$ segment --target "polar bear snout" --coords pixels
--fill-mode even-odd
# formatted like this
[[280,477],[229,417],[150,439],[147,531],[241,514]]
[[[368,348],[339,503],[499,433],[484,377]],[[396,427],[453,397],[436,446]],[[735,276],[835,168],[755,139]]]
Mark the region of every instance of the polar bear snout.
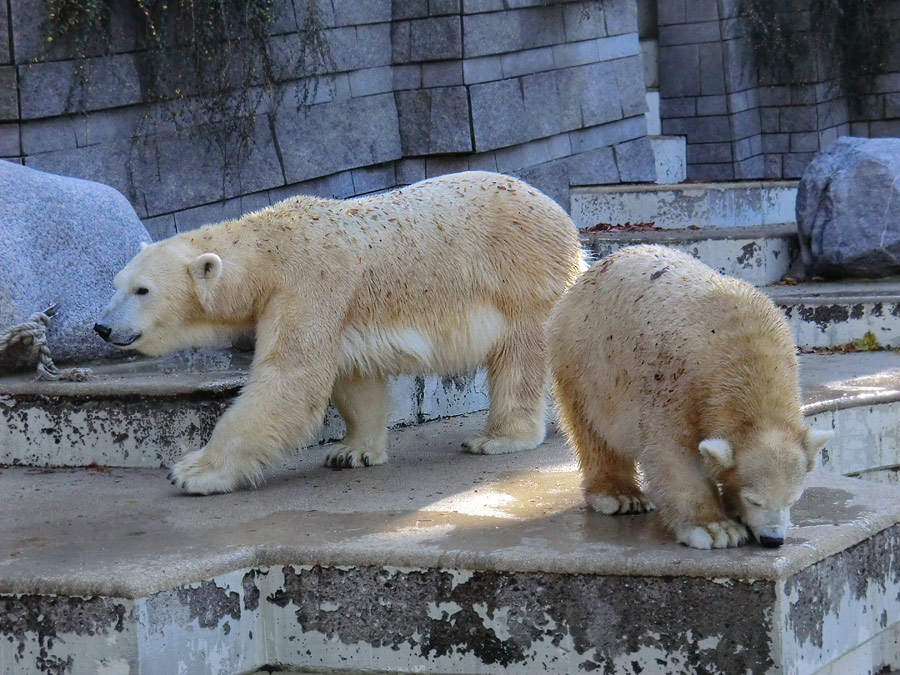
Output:
[[776,537],[764,535],[759,535],[759,542],[763,547],[768,548],[777,548],[784,544],[784,537]]
[[123,348],[128,347],[141,337],[141,332],[128,324],[132,323],[123,319],[123,309],[122,305],[127,304],[115,298],[103,312],[94,325],[93,329],[103,340],[117,347]]

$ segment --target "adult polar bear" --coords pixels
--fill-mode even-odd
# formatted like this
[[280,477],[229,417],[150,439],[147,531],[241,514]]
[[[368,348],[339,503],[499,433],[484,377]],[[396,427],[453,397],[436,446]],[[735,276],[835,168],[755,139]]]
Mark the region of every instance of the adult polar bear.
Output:
[[346,438],[327,457],[326,463],[337,468],[381,464],[387,460],[388,374],[456,373],[487,364],[490,400],[486,430],[465,444],[472,453],[496,454],[535,448],[544,440],[546,371],[544,322],[552,306],[582,269],[577,228],[554,201],[517,179],[489,172],[468,172],[438,177],[384,194],[342,201],[297,196],[242,218],[183,233],[144,248],[114,279],[115,294],[95,327],[101,337],[119,346],[155,356],[185,346],[211,344],[256,326],[256,348],[247,386],[219,421],[205,448],[186,454],[169,473],[173,483],[194,494],[218,493],[259,482],[263,468],[311,437],[320,427],[329,395],[347,424]]

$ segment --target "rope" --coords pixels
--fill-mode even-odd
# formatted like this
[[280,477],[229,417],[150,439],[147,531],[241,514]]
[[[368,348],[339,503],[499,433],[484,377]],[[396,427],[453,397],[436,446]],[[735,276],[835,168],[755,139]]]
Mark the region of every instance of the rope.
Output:
[[46,381],[68,380],[75,381],[84,381],[92,377],[91,369],[86,368],[72,368],[60,369],[54,364],[47,342],[46,333],[52,317],[56,314],[57,306],[52,305],[45,310],[34,313],[23,323],[13,326],[0,333],[0,353],[4,352],[11,346],[21,342],[23,346],[31,346],[31,358],[38,360],[36,379]]

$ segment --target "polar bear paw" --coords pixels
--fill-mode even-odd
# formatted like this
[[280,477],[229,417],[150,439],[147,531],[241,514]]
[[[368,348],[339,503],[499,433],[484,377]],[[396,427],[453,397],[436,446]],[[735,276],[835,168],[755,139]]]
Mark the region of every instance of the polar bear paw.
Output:
[[325,465],[336,469],[370,467],[386,463],[389,455],[383,450],[345,445],[338,443],[326,454]]
[[186,454],[183,458],[170,469],[168,477],[172,484],[191,494],[206,495],[230,492],[244,483],[256,484],[259,480],[258,471],[249,476],[235,468],[227,469],[215,465],[204,450],[198,450]]
[[693,548],[702,549],[723,548],[740,546],[748,541],[749,535],[746,526],[732,520],[722,520],[700,525],[690,526],[679,529],[676,533],[678,541]]
[[473,454],[483,454],[487,455],[502,454],[507,454],[536,448],[542,441],[535,442],[531,440],[500,436],[494,437],[481,434],[463,442],[462,446],[466,452]]
[[656,508],[649,499],[642,495],[599,493],[587,493],[585,497],[587,504],[593,511],[607,515],[624,514],[639,514],[655,510]]

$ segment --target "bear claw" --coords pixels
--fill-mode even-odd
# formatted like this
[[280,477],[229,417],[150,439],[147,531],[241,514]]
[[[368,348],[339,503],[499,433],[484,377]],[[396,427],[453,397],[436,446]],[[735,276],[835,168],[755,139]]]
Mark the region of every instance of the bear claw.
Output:
[[363,450],[355,449],[351,446],[347,446],[342,444],[337,444],[326,456],[325,465],[335,469],[369,467],[385,463],[387,460],[387,455],[384,451],[374,452],[370,450]]
[[733,520],[722,520],[700,525],[690,526],[679,529],[676,533],[679,542],[691,547],[701,549],[723,548],[740,546],[748,541],[749,535],[746,527]]
[[594,511],[607,515],[624,514],[638,514],[656,510],[655,505],[642,495],[615,494],[603,493],[587,493],[585,497],[589,507]]

